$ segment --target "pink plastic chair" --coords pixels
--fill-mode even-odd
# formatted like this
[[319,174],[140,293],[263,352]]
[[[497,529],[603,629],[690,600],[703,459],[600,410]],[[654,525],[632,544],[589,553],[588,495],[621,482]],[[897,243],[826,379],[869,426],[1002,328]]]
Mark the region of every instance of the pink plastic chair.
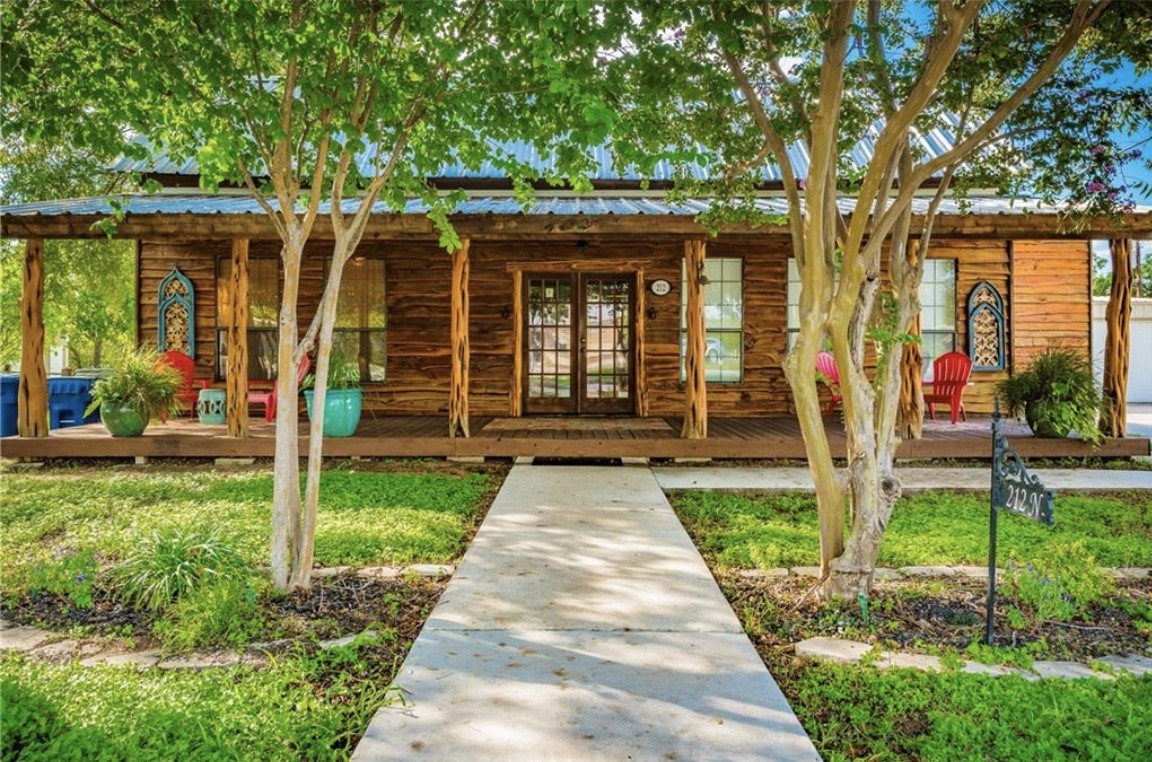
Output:
[[[275,422],[277,407],[277,387],[275,383],[270,391],[248,391],[248,401],[250,412],[252,405],[262,405],[264,409],[264,417],[266,422]],[[310,358],[305,354],[299,365],[297,376],[297,384],[300,385],[310,370]]]
[[839,392],[840,386],[840,379],[834,356],[831,352],[822,351],[817,355],[816,370],[829,389],[831,396],[824,412],[825,417],[831,416],[842,401],[842,396]]
[[951,424],[956,425],[958,416],[966,421],[966,415],[962,400],[963,393],[969,381],[973,362],[968,356],[960,352],[952,351],[937,357],[933,363],[933,378],[930,391],[926,391],[923,396],[930,418],[935,419],[934,404],[948,404],[951,412]]

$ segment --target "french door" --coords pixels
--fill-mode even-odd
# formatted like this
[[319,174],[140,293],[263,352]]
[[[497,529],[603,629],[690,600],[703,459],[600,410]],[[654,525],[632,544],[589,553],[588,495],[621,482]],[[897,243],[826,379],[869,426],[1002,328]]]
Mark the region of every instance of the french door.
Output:
[[630,414],[634,411],[633,302],[634,277],[619,274],[566,273],[550,275],[524,275],[524,314],[524,411],[528,414]]

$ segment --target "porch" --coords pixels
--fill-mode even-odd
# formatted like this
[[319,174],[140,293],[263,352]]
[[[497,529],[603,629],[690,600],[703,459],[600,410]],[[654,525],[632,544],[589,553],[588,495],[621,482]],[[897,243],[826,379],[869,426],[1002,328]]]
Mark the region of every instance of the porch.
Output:
[[[471,438],[450,438],[446,419],[440,416],[365,416],[353,438],[325,440],[324,455],[336,457],[487,457],[642,458],[806,459],[798,422],[792,418],[710,418],[707,439],[681,439],[682,418],[674,417],[626,418],[527,418],[471,417]],[[8,437],[0,440],[0,455],[14,459],[140,457],[162,458],[273,457],[275,425],[252,419],[249,438],[228,438],[225,426],[204,425],[191,418],[151,425],[141,438],[111,438],[100,423],[51,431],[51,436],[36,438]],[[978,459],[991,455],[990,419],[975,418],[953,425],[946,420],[925,420],[923,440],[902,443],[898,457],[908,460],[933,458]],[[1025,458],[1128,457],[1150,455],[1150,438],[1107,439],[1096,451],[1080,440],[1035,438],[1023,423],[1009,420],[1003,423],[1011,445]],[[845,453],[844,429],[839,421],[826,423],[834,454]],[[307,422],[300,422],[301,452],[307,444]]]

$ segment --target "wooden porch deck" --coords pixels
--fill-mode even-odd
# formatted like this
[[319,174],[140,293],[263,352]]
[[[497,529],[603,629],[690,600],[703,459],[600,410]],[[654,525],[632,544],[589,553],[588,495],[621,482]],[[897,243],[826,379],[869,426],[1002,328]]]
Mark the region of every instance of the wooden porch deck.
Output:
[[[617,419],[601,418],[499,418],[479,417],[471,419],[472,438],[449,438],[447,418],[438,416],[365,418],[353,438],[325,440],[324,453],[333,457],[514,457],[527,456],[589,458],[647,457],[654,458],[800,459],[806,457],[797,421],[783,418],[712,418],[707,440],[679,439],[679,418]],[[111,438],[100,423],[56,430],[48,438],[24,439],[17,437],[0,438],[0,457],[35,459],[147,457],[160,458],[271,457],[274,453],[273,425],[252,419],[250,438],[227,438],[224,426],[203,425],[190,418],[153,425],[139,438]],[[989,419],[974,419],[954,426],[947,421],[925,421],[924,439],[901,444],[900,459],[954,458],[965,459],[989,458],[991,448]],[[1024,457],[1130,457],[1150,454],[1149,438],[1108,439],[1096,450],[1078,440],[1035,438],[1022,423],[1007,420],[1004,427],[1012,446]],[[845,453],[843,428],[837,420],[827,424],[834,454]],[[305,452],[308,424],[301,422],[301,452]]]

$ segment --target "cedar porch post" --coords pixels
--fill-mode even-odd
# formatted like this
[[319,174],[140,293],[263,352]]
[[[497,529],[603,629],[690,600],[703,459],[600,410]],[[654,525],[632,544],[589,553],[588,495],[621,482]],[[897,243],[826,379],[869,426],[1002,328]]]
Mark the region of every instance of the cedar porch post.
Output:
[[230,318],[227,329],[226,393],[227,397],[226,418],[228,437],[248,437],[248,397],[247,392],[248,358],[247,330],[249,319],[249,239],[237,239],[232,241],[229,289],[229,312]]
[[469,340],[469,253],[470,239],[464,238],[460,249],[453,254],[453,265],[451,295],[451,331],[452,365],[449,407],[449,434],[452,439],[458,436],[469,437],[469,422],[468,399],[470,353]]
[[650,409],[649,405],[648,384],[646,362],[647,349],[646,344],[646,317],[647,308],[646,301],[645,274],[642,269],[637,271],[635,282],[636,295],[635,304],[633,352],[635,365],[634,371],[636,402],[636,415],[641,418],[648,417]]
[[47,380],[44,359],[43,293],[44,289],[44,239],[33,238],[26,241],[22,295],[20,304],[22,336],[22,348],[18,398],[17,426],[20,437],[45,437],[49,435]]
[[685,367],[686,371],[685,396],[685,412],[681,437],[689,439],[702,439],[707,437],[707,405],[705,371],[705,351],[706,343],[703,306],[705,243],[702,239],[685,241],[685,286],[687,290],[686,317],[687,330]]
[[[916,440],[922,438],[923,411],[923,357],[921,345],[918,340],[902,344],[900,376],[901,380],[899,406],[897,414],[897,433],[902,440]],[[906,250],[906,261],[909,268],[916,267],[919,263],[920,240],[913,240],[908,243]],[[921,336],[921,307],[913,317],[908,333],[917,337]],[[919,304],[919,282],[912,287],[912,295]]]
[[1126,413],[1126,400],[1130,355],[1130,328],[1132,273],[1132,239],[1112,239],[1110,243],[1112,274],[1110,296],[1106,311],[1107,332],[1105,341],[1103,383],[1104,410],[1101,419],[1101,431],[1108,437],[1123,437],[1125,433]]
[[512,318],[514,322],[513,329],[513,368],[510,386],[509,411],[509,417],[521,417],[523,404],[523,360],[524,350],[523,343],[524,339],[523,334],[524,321],[523,308],[523,273],[519,269],[512,273],[513,303]]

